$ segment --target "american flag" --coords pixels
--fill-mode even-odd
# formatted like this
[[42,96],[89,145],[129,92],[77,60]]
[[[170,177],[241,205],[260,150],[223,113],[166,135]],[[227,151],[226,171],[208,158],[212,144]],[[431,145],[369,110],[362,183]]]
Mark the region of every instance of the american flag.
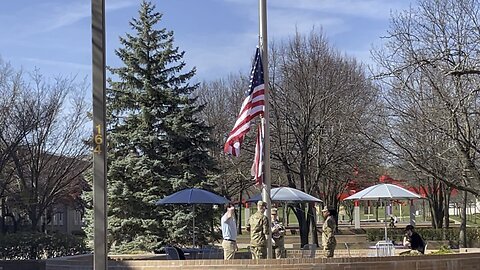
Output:
[[264,83],[264,75],[262,62],[259,48],[257,48],[254,63],[252,68],[250,86],[248,90],[247,95],[242,104],[241,109],[234,126],[228,137],[224,146],[224,153],[231,154],[234,156],[239,156],[240,152],[240,147],[246,134],[250,129],[251,122],[257,115],[263,115],[265,106]]
[[264,139],[263,130],[263,125],[259,124],[257,128],[257,134],[255,152],[254,161],[252,165],[251,172],[251,174],[255,180],[255,184],[258,185],[262,185],[263,183],[263,176],[262,178],[263,170],[263,137]]

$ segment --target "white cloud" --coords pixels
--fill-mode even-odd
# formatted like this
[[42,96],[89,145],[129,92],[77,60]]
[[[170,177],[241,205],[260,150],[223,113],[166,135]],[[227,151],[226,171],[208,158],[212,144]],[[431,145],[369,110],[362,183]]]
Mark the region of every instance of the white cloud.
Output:
[[41,23],[47,26],[43,30],[44,32],[48,32],[56,29],[70,25],[90,16],[90,11],[88,3],[84,2],[76,2],[78,3],[62,6],[50,6],[51,11],[50,15],[47,20]]
[[67,69],[72,70],[82,71],[82,72],[86,71],[91,70],[91,65],[87,64],[83,64],[65,61],[60,61],[44,59],[36,58],[23,58],[24,61],[32,63],[35,65],[47,66],[54,67],[59,70]]
[[[296,1],[288,0],[272,0],[267,2],[269,9],[273,8],[276,9],[284,9],[288,12],[301,11],[318,12],[327,14],[331,14],[355,16],[374,19],[385,19],[389,17],[391,10],[402,10],[408,7],[410,1],[400,0],[294,0]],[[232,3],[253,6],[256,10],[257,6],[252,3],[257,1],[233,0],[225,0]]]
[[297,30],[300,33],[305,33],[310,32],[313,28],[326,30],[332,35],[344,32],[348,27],[342,19],[338,17],[326,16],[318,16],[318,14],[311,12],[287,11],[283,9],[272,9],[268,16],[268,35],[274,39],[280,39],[294,35]]
[[255,49],[258,34],[254,31],[249,33],[243,33],[235,36],[227,42],[217,47],[211,47],[207,44],[190,44],[190,46],[182,46],[182,49],[186,51],[185,55],[187,64],[191,67],[196,65],[197,69],[197,79],[204,80],[217,79],[240,71],[248,74]]
[[375,19],[385,19],[389,17],[391,10],[396,10],[405,8],[409,1],[399,0],[343,0],[298,0],[294,1],[284,0],[272,1],[272,6],[290,9],[294,9],[314,11],[323,13],[354,16]]
[[[268,37],[270,41],[279,41],[292,36],[297,32],[307,34],[314,29],[323,31],[331,43],[342,52],[366,64],[372,64],[369,50],[371,44],[376,42],[376,38],[387,30],[387,21],[391,16],[391,12],[400,11],[408,8],[412,0],[328,0],[267,0]],[[238,12],[243,12],[251,22],[258,23],[258,0],[225,0],[237,6]],[[371,38],[370,42],[366,41]]]
[[[9,11],[10,17],[4,16],[0,18],[0,22],[4,22],[15,21],[15,23],[6,34],[14,34],[19,38],[26,38],[39,33],[46,33],[69,26],[83,20],[90,21],[91,13],[91,0],[76,1],[44,1],[40,2],[35,5],[27,5],[19,9]],[[139,0],[110,0],[106,2],[106,7],[107,17],[109,12],[113,12],[119,10],[139,5]],[[28,20],[20,20],[16,18],[28,18]],[[4,32],[9,29],[3,29]]]
[[[248,72],[250,68],[250,63],[258,37],[258,0],[210,0],[205,2],[198,0],[154,0],[158,11],[162,11],[162,7],[170,7],[168,15],[182,20],[171,20],[181,25],[183,32],[175,32],[176,45],[186,52],[185,60],[190,67],[197,66],[198,70],[197,78],[208,79],[223,77],[229,73]],[[11,26],[0,28],[0,35],[11,37],[0,44],[3,54],[14,54],[16,48],[20,48],[26,52],[16,53],[20,59],[23,55],[22,62],[59,70],[74,70],[80,72],[89,72],[91,66],[81,64],[86,57],[90,57],[90,32],[91,0],[43,0],[32,1],[32,5],[13,5],[0,15],[0,23]],[[283,40],[294,35],[296,31],[304,34],[309,32],[314,28],[318,30],[322,29],[331,42],[341,50],[362,60],[367,59],[369,42],[373,42],[380,32],[386,29],[386,18],[390,17],[390,10],[406,9],[412,0],[267,0],[268,8],[268,37],[270,42]],[[106,49],[118,47],[118,39],[112,30],[125,33],[127,18],[119,25],[118,19],[138,9],[141,0],[107,0],[106,3],[109,38]],[[194,7],[198,5],[213,5],[221,3],[227,13],[234,19],[226,18],[222,23],[205,18],[218,14],[219,10],[212,10],[211,14],[203,12],[194,18],[186,16],[177,2]],[[115,66],[117,59],[113,54],[113,50],[107,50],[109,64]],[[54,53],[57,59],[71,59],[71,62],[49,60]],[[171,30],[176,30],[174,23]],[[86,41],[80,44],[79,40]]]
[[[49,31],[53,30],[70,25],[79,21],[83,19],[91,17],[91,1],[84,1],[71,4],[71,3],[60,6],[55,5],[51,7],[54,11],[48,22],[49,26],[44,31]],[[134,0],[111,0],[106,2],[106,13],[117,10],[127,8],[131,6],[138,5],[138,1]]]

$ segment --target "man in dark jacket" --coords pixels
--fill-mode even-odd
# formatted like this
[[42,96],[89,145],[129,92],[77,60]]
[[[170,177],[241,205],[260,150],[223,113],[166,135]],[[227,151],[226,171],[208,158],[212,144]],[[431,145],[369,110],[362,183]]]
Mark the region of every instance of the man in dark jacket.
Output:
[[414,252],[424,254],[425,250],[425,243],[421,236],[416,232],[414,226],[412,225],[407,225],[405,229],[404,246],[406,246],[410,248],[410,253]]

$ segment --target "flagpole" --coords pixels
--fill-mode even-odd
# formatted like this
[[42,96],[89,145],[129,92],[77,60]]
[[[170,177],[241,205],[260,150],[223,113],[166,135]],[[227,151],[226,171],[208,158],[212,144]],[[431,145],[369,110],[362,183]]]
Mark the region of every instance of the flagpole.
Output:
[[[268,81],[269,77],[268,72],[268,53],[267,30],[267,11],[266,0],[259,0],[259,28],[260,36],[259,40],[264,72],[264,84],[265,106],[264,117],[262,122],[264,125],[264,172],[263,176],[264,184],[264,188],[262,194],[262,200],[267,202],[267,206],[266,215],[271,225],[271,203],[270,199],[271,185],[270,158],[270,140],[269,117],[269,104],[268,100],[269,94],[269,85]],[[271,230],[269,230],[267,240],[267,258],[272,259],[272,235]]]
[[91,0],[92,22],[92,70],[93,104],[94,145],[93,158],[93,193],[94,221],[94,259],[93,270],[106,270],[108,267],[107,232],[107,175],[106,112],[106,81],[105,26],[105,0]]

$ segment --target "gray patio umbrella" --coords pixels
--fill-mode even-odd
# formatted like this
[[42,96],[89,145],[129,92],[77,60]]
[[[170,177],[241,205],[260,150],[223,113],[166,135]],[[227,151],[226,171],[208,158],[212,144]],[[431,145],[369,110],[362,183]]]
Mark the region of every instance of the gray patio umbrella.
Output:
[[[345,200],[382,200],[386,201],[393,200],[402,200],[419,199],[423,198],[419,195],[399,186],[391,184],[379,184],[372,186],[358,192],[344,199]],[[386,211],[385,214],[385,240],[387,240],[387,232]]]
[[[271,201],[280,202],[321,202],[323,201],[315,197],[297,189],[289,187],[279,187],[275,188],[272,188],[270,193]],[[256,202],[261,200],[261,194],[257,194],[246,201],[249,202]]]
[[230,201],[223,197],[212,192],[206,190],[195,188],[191,188],[189,189],[185,189],[169,195],[164,198],[157,201],[155,205],[172,204],[188,204],[192,205],[193,221],[193,246],[195,246],[195,204],[226,204],[230,202]]
[[[272,202],[281,202],[286,204],[290,203],[311,202],[323,202],[319,199],[300,190],[294,188],[288,187],[278,187],[276,188],[272,188],[270,193],[270,197]],[[262,199],[261,194],[257,194],[246,201],[249,202],[256,202]],[[283,217],[287,216],[286,215],[286,206],[283,209]]]
[[348,197],[344,200],[372,200],[385,199],[389,200],[410,199],[418,199],[422,198],[421,196],[408,190],[396,185],[390,184],[376,184],[378,185],[371,186]]

